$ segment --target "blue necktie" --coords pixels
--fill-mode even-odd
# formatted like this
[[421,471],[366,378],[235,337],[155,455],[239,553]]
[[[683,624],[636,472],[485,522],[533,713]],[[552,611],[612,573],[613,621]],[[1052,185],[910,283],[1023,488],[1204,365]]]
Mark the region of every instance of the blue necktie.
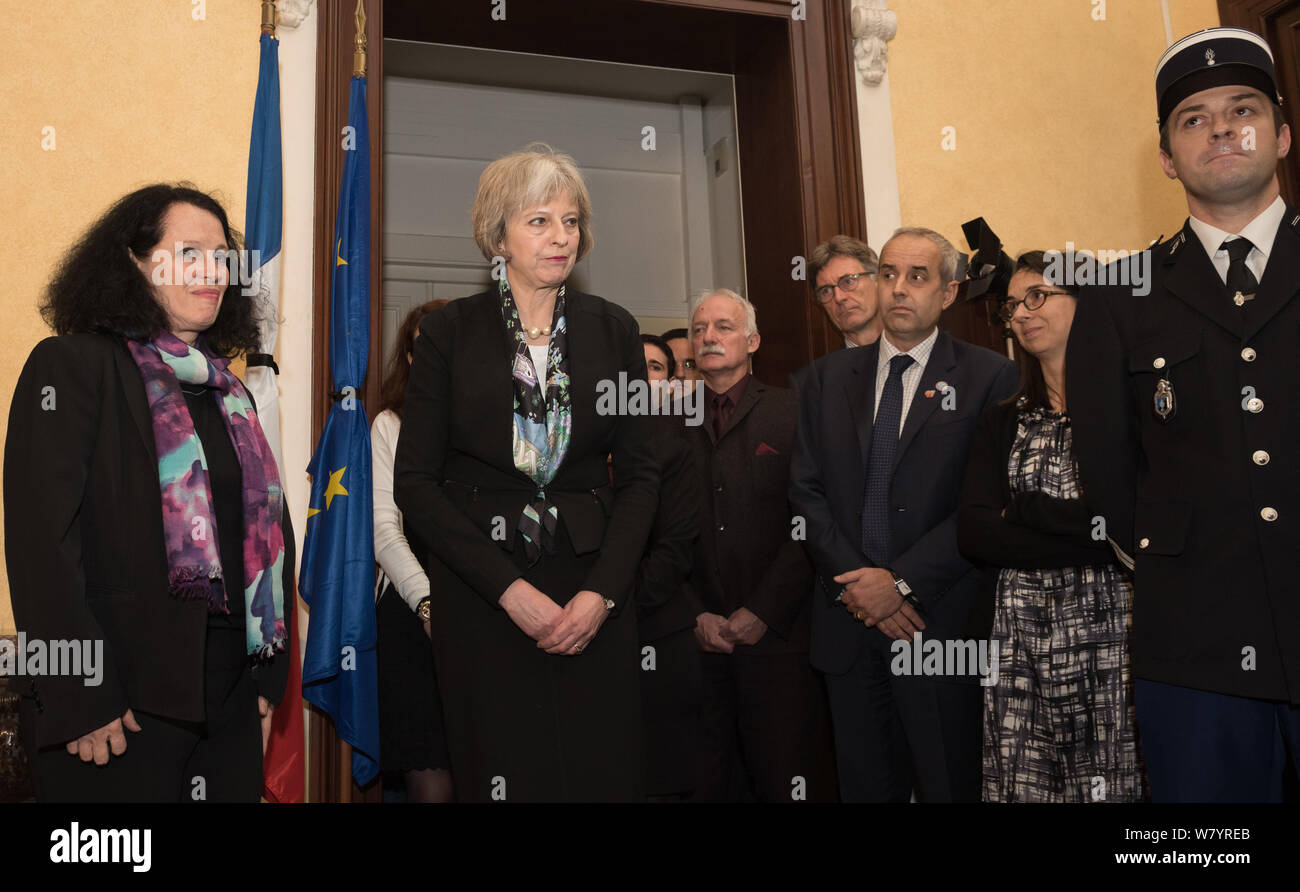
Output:
[[884,385],[875,418],[867,466],[862,518],[862,549],[875,566],[883,566],[889,558],[889,498],[892,467],[899,440],[903,401],[902,374],[915,360],[907,354],[897,354],[889,360],[889,373]]

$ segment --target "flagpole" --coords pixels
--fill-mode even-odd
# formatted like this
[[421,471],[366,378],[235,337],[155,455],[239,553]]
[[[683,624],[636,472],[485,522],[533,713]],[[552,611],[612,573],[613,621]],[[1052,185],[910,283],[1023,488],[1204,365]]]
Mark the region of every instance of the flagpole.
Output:
[[353,77],[362,77],[366,75],[367,62],[366,57],[367,46],[366,19],[363,0],[357,0],[355,19],[354,68]]

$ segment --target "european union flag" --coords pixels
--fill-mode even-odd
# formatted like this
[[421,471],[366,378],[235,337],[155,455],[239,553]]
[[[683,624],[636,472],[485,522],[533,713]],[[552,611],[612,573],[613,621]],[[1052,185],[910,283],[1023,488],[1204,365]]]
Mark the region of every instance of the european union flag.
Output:
[[364,786],[377,775],[379,754],[371,460],[369,424],[359,396],[368,360],[369,280],[369,149],[365,76],[355,76],[350,83],[349,127],[344,142],[345,157],[335,229],[335,260],[331,284],[330,364],[335,398],[308,471],[313,479],[300,577],[301,595],[311,609],[303,675],[303,696],[331,716],[339,736],[353,747],[352,777]]

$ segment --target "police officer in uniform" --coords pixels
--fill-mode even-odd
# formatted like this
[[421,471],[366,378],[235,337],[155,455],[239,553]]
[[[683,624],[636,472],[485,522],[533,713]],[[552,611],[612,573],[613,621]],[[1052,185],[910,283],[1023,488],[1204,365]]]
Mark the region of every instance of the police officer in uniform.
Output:
[[1139,732],[1155,801],[1281,801],[1288,758],[1294,767],[1300,748],[1300,454],[1300,212],[1280,198],[1277,163],[1291,148],[1271,52],[1265,40],[1243,29],[1215,28],[1182,38],[1165,52],[1156,71],[1162,168],[1185,189],[1190,215],[1179,234],[1152,249],[1150,289],[1111,285],[1083,289],[1069,341],[1067,390],[1081,481],[1101,514],[1115,551],[1135,572],[1133,656]]

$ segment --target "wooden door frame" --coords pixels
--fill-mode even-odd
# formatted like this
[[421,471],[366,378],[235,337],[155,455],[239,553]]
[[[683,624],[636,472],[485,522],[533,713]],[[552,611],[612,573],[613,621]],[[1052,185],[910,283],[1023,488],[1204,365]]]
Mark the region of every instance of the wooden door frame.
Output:
[[[1274,23],[1279,13],[1296,8],[1296,0],[1217,0],[1221,25],[1248,29],[1268,41],[1279,64],[1283,64],[1285,59],[1277,59],[1281,52],[1274,39]],[[1293,144],[1287,158],[1283,159],[1278,168],[1279,182],[1283,198],[1293,204],[1300,201],[1300,149],[1300,145],[1295,144],[1299,122],[1293,109],[1300,101],[1300,95],[1289,95],[1288,82],[1300,86],[1300,72],[1278,71],[1279,89],[1283,96],[1285,116],[1292,129]]]
[[[782,349],[759,353],[754,369],[771,384],[784,384],[788,372],[840,345],[841,337],[820,307],[811,300],[809,284],[790,277],[794,255],[806,256],[816,244],[840,233],[867,240],[851,26],[851,0],[822,0],[806,3],[806,21],[793,20],[790,0],[634,0],[645,5],[692,8],[737,16],[758,16],[786,20],[786,58],[764,58],[762,63],[790,65],[800,217],[789,257],[768,258],[768,276],[783,276],[781,283],[764,278],[759,318],[776,319],[776,328],[797,342]],[[318,442],[330,406],[329,337],[329,292],[333,255],[333,230],[344,155],[339,144],[346,121],[354,35],[353,2],[321,2],[317,54],[317,99],[313,299],[312,438]],[[380,392],[383,229],[383,0],[364,0],[369,44],[367,93],[371,142],[371,347],[363,390],[364,406],[374,408]],[[336,736],[327,716],[312,708],[308,733],[309,759],[308,796],[311,801],[377,801],[382,797],[378,782],[363,791],[350,778],[351,749]],[[757,258],[747,258],[751,293]],[[751,177],[748,193],[757,196],[759,177]],[[742,191],[746,161],[742,155]]]

